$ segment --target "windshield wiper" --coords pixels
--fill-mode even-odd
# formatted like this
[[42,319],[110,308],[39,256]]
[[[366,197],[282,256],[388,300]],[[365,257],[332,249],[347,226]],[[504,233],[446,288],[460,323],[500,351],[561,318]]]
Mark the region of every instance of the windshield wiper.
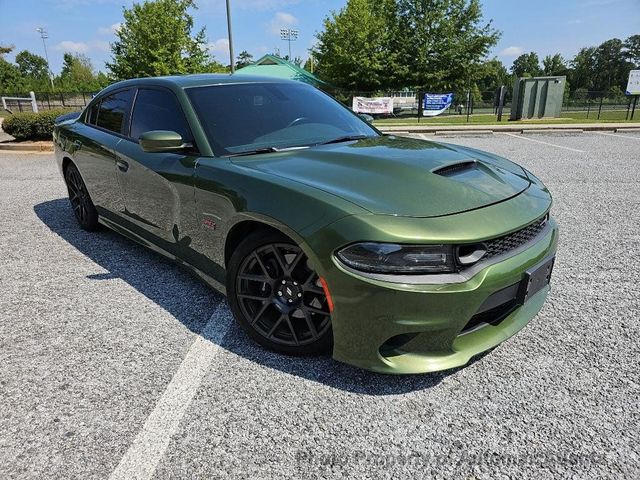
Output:
[[339,137],[323,142],[316,144],[319,145],[323,145],[339,143],[350,141],[363,139],[369,137],[366,135],[346,135],[344,136]]
[[268,147],[263,147],[252,150],[245,151],[228,155],[229,157],[246,156],[259,154],[279,152],[284,152],[293,150],[297,150],[309,148],[308,146],[277,147],[270,146]]
[[275,147],[262,147],[252,150],[250,150],[237,153],[233,153],[227,156],[231,157],[244,156],[266,153],[271,153],[281,151]]

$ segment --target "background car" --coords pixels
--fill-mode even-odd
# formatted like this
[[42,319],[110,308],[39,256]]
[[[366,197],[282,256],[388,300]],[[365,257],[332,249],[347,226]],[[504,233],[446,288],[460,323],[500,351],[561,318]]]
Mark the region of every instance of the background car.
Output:
[[556,224],[549,214],[552,196],[535,176],[509,161],[484,152],[432,142],[385,136],[323,92],[304,84],[243,76],[194,75],[130,80],[114,84],[95,97],[79,117],[59,123],[54,132],[57,159],[68,188],[71,205],[81,227],[89,231],[105,225],[186,266],[212,286],[227,294],[234,316],[250,337],[265,347],[287,354],[306,355],[331,351],[335,359],[379,372],[416,373],[456,367],[514,334],[537,314],[547,295],[558,237]]

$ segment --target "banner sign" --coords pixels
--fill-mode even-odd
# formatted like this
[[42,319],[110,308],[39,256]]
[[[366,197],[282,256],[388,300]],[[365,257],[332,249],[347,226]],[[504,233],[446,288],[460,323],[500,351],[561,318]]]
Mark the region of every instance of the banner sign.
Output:
[[427,93],[424,97],[424,101],[423,116],[436,116],[442,113],[448,109],[451,105],[454,97],[453,93],[443,94],[433,94]]
[[626,89],[626,95],[640,95],[640,70],[631,70],[629,74],[628,83]]
[[374,98],[358,97],[354,97],[353,100],[352,110],[356,113],[379,114],[393,114],[394,106],[393,98],[389,97],[378,97]]

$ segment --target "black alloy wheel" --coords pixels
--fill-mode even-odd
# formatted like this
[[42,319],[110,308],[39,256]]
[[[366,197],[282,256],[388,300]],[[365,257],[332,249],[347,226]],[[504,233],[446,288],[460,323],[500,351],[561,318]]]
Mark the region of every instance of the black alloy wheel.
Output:
[[89,195],[84,182],[77,168],[74,164],[70,164],[66,167],[64,176],[68,191],[70,203],[77,221],[82,229],[89,231],[94,231],[99,228],[98,215],[95,207]]
[[262,232],[262,235],[250,235],[238,248],[230,261],[229,299],[236,318],[240,324],[255,341],[276,352],[298,355],[311,355],[324,353],[330,349],[332,343],[331,316],[327,299],[318,275],[311,266],[305,253],[288,239],[280,235]]

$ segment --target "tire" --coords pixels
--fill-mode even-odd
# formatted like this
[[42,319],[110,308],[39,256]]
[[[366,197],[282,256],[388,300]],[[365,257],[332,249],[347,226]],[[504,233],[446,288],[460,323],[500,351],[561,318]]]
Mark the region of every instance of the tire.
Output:
[[98,213],[90,197],[85,184],[76,166],[71,162],[66,168],[64,172],[64,176],[69,196],[69,200],[76,219],[79,225],[83,230],[90,231],[95,231],[99,229],[100,225],[98,221]]
[[326,354],[331,351],[333,340],[331,317],[327,300],[317,274],[311,267],[305,254],[292,240],[276,232],[262,231],[253,233],[243,240],[232,254],[227,271],[227,295],[234,317],[243,330],[256,342],[267,349],[288,355],[307,356]]

